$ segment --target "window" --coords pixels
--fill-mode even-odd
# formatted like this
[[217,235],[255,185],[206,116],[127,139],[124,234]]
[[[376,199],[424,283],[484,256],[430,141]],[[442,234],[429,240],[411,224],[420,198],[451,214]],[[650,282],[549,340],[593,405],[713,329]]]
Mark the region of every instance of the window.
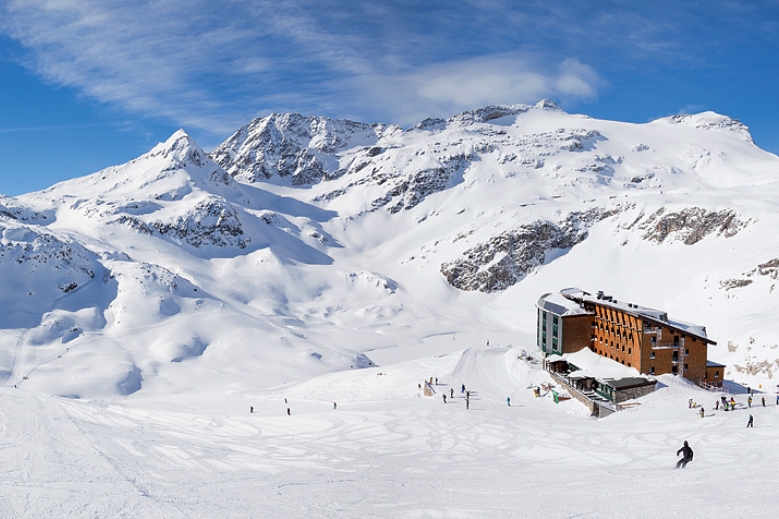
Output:
[[656,345],[657,341],[656,337],[651,337],[651,343],[653,346]]
[[689,368],[688,369],[688,364],[684,364],[684,369],[686,372]]
[[688,356],[689,354],[689,349],[685,349],[685,356]]
[[654,359],[656,358],[656,354],[653,350],[650,354],[650,359]]
[[654,375],[655,373],[655,369],[654,367],[650,367],[649,375],[650,373],[650,375]]
[[632,353],[632,349],[630,348],[628,348],[628,355],[631,355]]
[[715,373],[714,378],[719,378],[719,370],[716,370]]

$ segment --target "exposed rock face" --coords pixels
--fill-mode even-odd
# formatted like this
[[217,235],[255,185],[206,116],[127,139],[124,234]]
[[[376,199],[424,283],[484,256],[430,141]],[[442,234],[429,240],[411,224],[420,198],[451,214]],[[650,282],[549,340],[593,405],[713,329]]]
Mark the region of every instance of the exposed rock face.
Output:
[[37,290],[35,281],[39,270],[43,272],[44,281],[40,283],[40,287],[55,286],[63,293],[69,293],[93,278],[102,276],[105,272],[96,255],[84,248],[80,243],[66,242],[54,235],[23,227],[5,227],[0,224],[0,274],[7,286],[24,287],[33,291]]
[[[726,290],[730,290],[736,288],[742,288],[751,285],[754,281],[760,277],[766,277],[772,280],[776,280],[779,275],[779,258],[774,258],[764,263],[760,264],[755,268],[742,274],[745,278],[728,279],[720,281],[720,287]],[[768,291],[773,291],[775,286],[773,283]]]
[[211,198],[201,201],[184,215],[178,217],[172,222],[159,221],[145,222],[135,216],[123,215],[116,219],[112,223],[125,224],[138,231],[147,234],[155,234],[168,237],[179,243],[186,243],[194,247],[199,247],[205,245],[213,245],[221,247],[233,246],[243,249],[251,241],[249,237],[245,235],[236,210],[224,201],[218,198]]
[[539,220],[512,231],[508,231],[492,238],[487,242],[463,252],[464,257],[442,265],[441,272],[453,287],[468,291],[477,290],[489,293],[506,289],[519,281],[531,271],[544,264],[548,253],[557,250],[566,250],[583,241],[588,235],[587,229],[596,222],[615,213],[596,208],[583,213],[579,212],[571,213],[561,223]]
[[309,185],[337,175],[338,162],[335,156],[338,152],[351,147],[375,144],[379,137],[387,132],[400,131],[399,127],[387,125],[358,123],[346,120],[335,120],[323,117],[307,117],[293,113],[283,114],[273,114],[264,118],[258,118],[242,128],[210,154],[213,160],[239,181],[254,182],[279,177],[289,179],[293,185]]
[[715,233],[719,236],[730,237],[735,235],[749,223],[738,219],[737,214],[732,210],[711,211],[698,207],[691,207],[678,212],[665,213],[666,209],[662,208],[644,220],[639,227],[646,231],[642,238],[660,243],[668,239],[675,241],[681,241],[688,245],[695,244],[709,234]]

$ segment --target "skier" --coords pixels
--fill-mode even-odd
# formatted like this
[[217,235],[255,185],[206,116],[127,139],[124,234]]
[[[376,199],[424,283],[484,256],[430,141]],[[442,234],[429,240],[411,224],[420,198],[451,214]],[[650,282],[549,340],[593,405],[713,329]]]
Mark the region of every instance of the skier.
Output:
[[715,403],[715,410],[718,410],[719,408],[719,401],[718,399]]
[[507,406],[509,406],[510,408],[511,402],[510,404],[511,400],[510,397],[507,397],[506,402],[507,400]]
[[735,410],[736,404],[736,402],[734,398],[732,396],[730,402],[731,406],[731,409],[734,410]]
[[333,409],[336,410],[337,408],[337,403],[335,402],[333,402]]
[[452,388],[450,388],[450,398],[453,399],[454,395],[454,389]]
[[250,406],[250,413],[253,413],[254,411],[254,407],[252,406]]
[[750,413],[749,417],[748,422],[746,427],[751,428],[753,428],[753,417]]
[[462,384],[461,390],[461,394],[465,393],[465,384]]
[[682,458],[676,463],[676,468],[686,468],[686,464],[693,460],[693,450],[689,446],[688,442],[684,440],[684,446],[677,451],[677,457],[681,452]]
[[287,408],[287,415],[290,416],[291,414],[290,408],[288,406]]
[[693,401],[691,397],[688,401],[688,407],[690,410],[693,406]]
[[748,407],[751,408],[752,402],[752,398],[750,395],[748,398]]
[[700,413],[700,417],[703,418],[704,418],[705,412],[704,413],[704,409],[701,405]]
[[447,402],[447,398],[446,394],[442,394],[443,399],[443,403],[446,404]]
[[762,406],[765,407],[766,407],[765,399],[764,395],[763,397],[761,397]]

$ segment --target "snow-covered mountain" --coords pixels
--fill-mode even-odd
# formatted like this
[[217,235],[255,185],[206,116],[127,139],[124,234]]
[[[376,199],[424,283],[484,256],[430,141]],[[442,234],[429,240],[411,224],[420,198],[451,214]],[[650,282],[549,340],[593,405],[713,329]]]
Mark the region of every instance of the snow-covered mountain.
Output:
[[606,291],[705,326],[718,345],[710,349],[710,358],[728,364],[727,377],[767,385],[779,367],[779,335],[772,326],[779,307],[774,291],[779,263],[773,237],[778,228],[779,158],[756,147],[743,123],[714,113],[675,116],[643,124],[604,121],[564,112],[547,100],[534,105],[491,106],[407,128],[279,113],[250,122],[208,155],[182,130],[136,160],[20,197],[0,197],[0,377],[5,385],[77,397],[165,393],[199,389],[265,387],[307,379],[318,374],[369,366],[387,359],[425,357],[490,339],[534,349],[535,301],[543,293],[570,286]]

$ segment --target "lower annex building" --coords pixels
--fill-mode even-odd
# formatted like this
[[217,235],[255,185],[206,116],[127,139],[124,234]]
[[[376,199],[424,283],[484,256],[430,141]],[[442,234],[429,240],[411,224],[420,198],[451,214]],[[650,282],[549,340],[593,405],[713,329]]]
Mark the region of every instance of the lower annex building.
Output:
[[537,335],[538,348],[546,355],[572,353],[588,347],[594,352],[648,375],[677,374],[699,384],[721,387],[724,375],[725,366],[707,360],[707,346],[717,344],[707,337],[705,327],[670,319],[667,313],[628,302],[618,301],[602,292],[593,295],[577,288],[568,288],[556,293],[543,294],[537,303],[538,314]]

